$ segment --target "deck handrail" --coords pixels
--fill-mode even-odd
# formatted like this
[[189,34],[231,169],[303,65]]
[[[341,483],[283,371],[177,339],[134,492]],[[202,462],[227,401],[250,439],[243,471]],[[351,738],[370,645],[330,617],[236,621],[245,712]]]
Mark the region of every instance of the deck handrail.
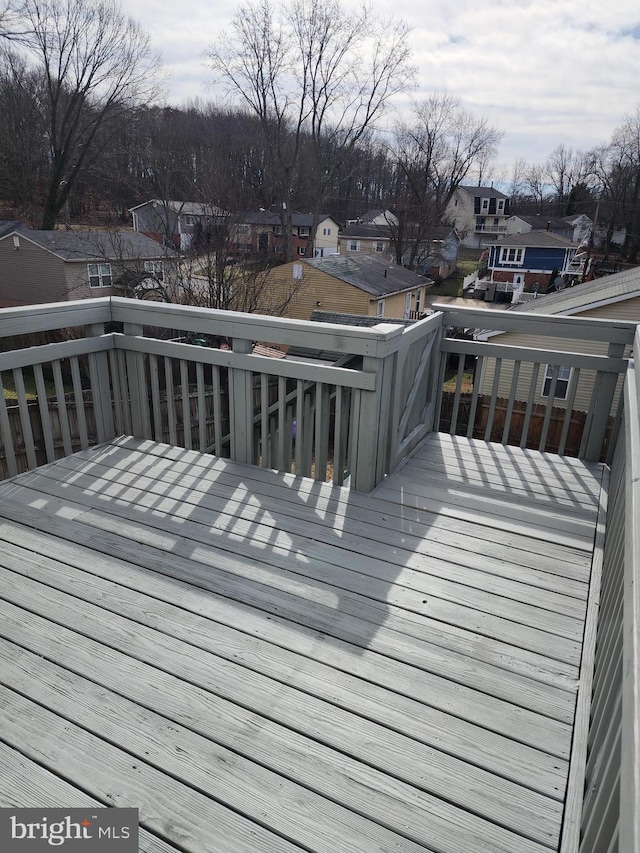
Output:
[[[85,331],[85,338],[0,354],[0,371],[14,371],[18,412],[0,412],[0,425],[6,434],[9,421],[19,424],[20,442],[29,467],[77,448],[70,425],[65,391],[72,375],[80,447],[122,431],[218,453],[230,453],[235,460],[289,469],[295,456],[295,470],[325,477],[336,436],[341,461],[333,479],[340,484],[350,475],[352,487],[369,491],[398,465],[432,431],[440,428],[446,360],[457,353],[459,360],[449,431],[456,432],[464,408],[467,435],[495,440],[496,422],[502,431],[497,439],[508,444],[510,426],[517,421],[525,447],[533,424],[537,422],[536,447],[546,451],[552,434],[560,433],[557,450],[564,454],[573,429],[573,405],[581,375],[593,373],[591,399],[585,410],[578,456],[599,459],[606,441],[615,436],[616,390],[626,367],[625,350],[631,343],[636,324],[436,305],[438,311],[407,327],[387,320],[369,328],[320,323],[112,297],[0,310],[0,338],[68,328]],[[520,331],[558,341],[555,347],[507,347],[491,334],[475,340],[458,340],[445,334],[447,328],[487,329],[494,331]],[[330,351],[341,357],[344,366],[289,359],[270,359],[252,352],[254,342]],[[38,389],[39,418],[32,425],[20,370],[31,369]],[[168,339],[186,335],[225,338],[233,342],[231,352]],[[563,367],[572,371],[561,429],[554,420]],[[56,373],[54,434],[46,423],[52,403],[45,400],[43,370]],[[473,357],[483,369],[475,374],[472,394],[461,394],[465,357]],[[586,338],[609,345],[604,354],[575,351],[565,343]],[[547,369],[549,392],[539,415],[534,393]],[[528,365],[533,365],[527,395],[518,392],[518,372],[524,376]],[[499,402],[506,375],[513,378],[503,404]],[[82,412],[84,396],[90,396],[93,408]],[[35,428],[46,451],[46,458],[32,434]],[[517,397],[524,397],[527,409],[518,410]],[[503,422],[498,419],[501,404],[506,411]],[[12,444],[11,435],[4,442],[6,450]],[[67,370],[65,386],[60,364]],[[8,472],[18,471],[14,460]]]

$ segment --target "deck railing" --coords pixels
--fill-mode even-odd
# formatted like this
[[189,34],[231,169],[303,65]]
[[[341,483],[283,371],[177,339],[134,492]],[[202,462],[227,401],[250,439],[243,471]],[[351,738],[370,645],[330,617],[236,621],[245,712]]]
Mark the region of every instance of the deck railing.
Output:
[[[584,670],[562,853],[640,852],[640,383],[629,352],[640,353],[640,332],[630,323],[441,307],[436,313],[408,327],[390,323],[368,328],[322,324],[111,298],[0,311],[0,337],[18,341],[0,356],[0,456],[6,477],[125,433],[316,477],[369,492],[433,431],[445,426],[449,432],[549,451],[554,420],[558,431],[557,452],[567,453],[575,410],[586,407],[576,454],[595,461],[607,454],[611,467],[607,528],[602,561],[592,585],[594,615],[585,635],[585,656],[595,663]],[[268,358],[253,347],[256,341],[283,347],[302,346],[336,354],[333,362]],[[67,329],[61,341],[19,346],[21,336]],[[188,344],[189,336],[228,338],[231,350]],[[449,401],[442,390],[456,358]],[[11,384],[16,404],[8,404],[3,390]]]
[[[367,491],[396,467],[432,429],[599,460],[619,428],[620,394],[634,324],[443,307],[410,327],[386,322],[372,328],[331,325],[114,298],[0,311],[0,338],[61,329],[69,339],[0,353],[0,379],[15,390],[13,406],[0,394],[1,474],[9,476],[125,432],[250,463],[334,481]],[[253,347],[257,341],[286,348],[298,346],[336,354],[333,362],[269,358]],[[489,322],[507,336],[470,339]],[[458,358],[452,392],[441,393],[452,359]],[[538,346],[508,344],[508,333],[526,335],[527,344],[543,336]],[[231,341],[229,350],[189,343],[199,339]],[[582,351],[567,350],[567,340],[581,341]],[[452,330],[466,330],[467,340],[452,336]],[[599,356],[589,353],[597,345],[605,348]]]
[[441,388],[452,369],[452,357],[457,367],[450,396],[441,396],[438,420],[441,430],[460,435],[582,458],[594,461],[605,457],[619,426],[623,382],[635,328],[635,323],[466,308],[453,309],[436,305],[443,313],[448,334],[442,343]]

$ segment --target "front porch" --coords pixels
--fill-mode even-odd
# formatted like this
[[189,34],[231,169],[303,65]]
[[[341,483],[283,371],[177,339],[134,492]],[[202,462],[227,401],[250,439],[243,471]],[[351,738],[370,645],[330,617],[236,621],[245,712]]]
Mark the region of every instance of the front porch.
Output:
[[3,805],[139,806],[142,851],[417,851],[533,853],[560,848],[603,466],[434,434],[424,448],[370,495],[126,436],[22,475],[0,486],[3,766],[0,799]]

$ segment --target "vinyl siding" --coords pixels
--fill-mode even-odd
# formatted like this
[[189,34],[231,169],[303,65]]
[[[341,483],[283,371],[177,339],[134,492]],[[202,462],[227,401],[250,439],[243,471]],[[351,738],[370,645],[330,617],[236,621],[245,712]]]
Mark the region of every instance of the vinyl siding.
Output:
[[65,300],[68,298],[64,262],[49,252],[35,245],[23,237],[19,235],[20,245],[18,249],[14,248],[12,234],[0,240],[0,305],[5,306],[12,305],[35,304]]
[[[554,350],[566,349],[573,352],[595,355],[607,355],[607,345],[603,343],[577,340],[564,341],[512,332],[489,338],[492,343],[511,346],[526,347]],[[640,322],[640,298],[636,297],[574,314],[579,317]],[[581,371],[579,384],[574,403],[574,410],[585,411],[589,409],[595,377],[594,371]],[[531,365],[522,364],[520,372],[516,398],[522,400],[528,399],[533,369]],[[481,393],[491,395],[495,371],[495,360],[487,358],[481,378]],[[513,363],[503,362],[500,375],[499,397],[509,397],[513,371]],[[544,380],[545,367],[540,367],[535,403],[546,403],[547,399],[540,394]],[[614,411],[618,404],[622,383],[620,379],[614,400]],[[553,405],[562,409],[565,404],[563,400],[556,399]],[[624,356],[630,355],[628,349]]]
[[295,287],[295,294],[284,315],[289,318],[308,320],[312,312],[319,308],[323,310],[366,315],[376,315],[376,300],[357,288],[324,272],[315,269],[307,264],[301,263],[303,274],[302,280],[293,280],[294,261],[275,268],[270,275],[268,284],[272,301],[277,304]]

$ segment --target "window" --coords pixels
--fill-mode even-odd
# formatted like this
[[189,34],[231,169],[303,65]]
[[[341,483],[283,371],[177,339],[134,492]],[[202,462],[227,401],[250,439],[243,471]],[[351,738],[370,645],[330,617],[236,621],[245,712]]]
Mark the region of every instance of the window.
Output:
[[330,236],[331,234],[331,228],[323,228],[323,236]]
[[298,249],[298,255],[301,256],[305,256],[306,251],[306,247],[304,246],[299,246]]
[[377,303],[377,316],[379,317],[383,317],[384,315],[384,300],[380,299]]
[[380,253],[384,251],[384,244],[382,241],[378,241],[377,243],[376,241],[374,248],[375,248],[375,252]]
[[154,277],[157,281],[161,282],[164,280],[164,276],[163,261],[144,261],[144,271],[148,273]]
[[[570,367],[560,366],[558,369],[558,374],[555,391],[554,398],[562,400],[566,399],[568,392],[568,388],[571,377],[572,370]],[[554,370],[554,366],[548,365],[546,368],[541,395],[544,397],[549,397]]]
[[410,317],[411,310],[412,296],[411,292],[407,292],[405,298],[404,319],[409,319]]
[[349,240],[347,244],[348,251],[358,251],[360,250],[360,246],[359,241],[355,240]]
[[298,228],[298,235],[301,237],[308,237],[310,232],[310,231],[309,227],[302,226]]
[[274,228],[274,233],[277,235],[282,235],[283,233],[283,229],[281,225],[276,225]]
[[196,226],[200,221],[200,217],[190,214],[186,214],[184,217],[184,221],[186,226]]
[[504,208],[504,199],[498,199],[497,202],[497,207],[498,211],[502,211]]
[[91,288],[104,287],[112,287],[112,277],[111,264],[88,264],[88,271],[89,285]]
[[523,260],[524,250],[521,248],[515,248],[505,246],[501,247],[500,263],[515,264],[522,264]]
[[488,210],[489,206],[489,199],[483,197],[482,202],[482,211],[485,212]]

